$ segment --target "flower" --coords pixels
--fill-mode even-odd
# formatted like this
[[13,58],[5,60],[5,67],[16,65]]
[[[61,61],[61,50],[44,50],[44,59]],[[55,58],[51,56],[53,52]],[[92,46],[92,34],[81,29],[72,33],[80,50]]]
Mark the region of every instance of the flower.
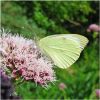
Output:
[[0,80],[1,92],[0,90],[1,96],[1,100],[9,100],[7,99],[12,100],[16,100],[14,99],[19,100],[21,100],[21,98],[13,93],[16,92],[13,90],[15,90],[11,80],[9,77],[10,76],[7,76],[5,72],[4,73],[3,69],[0,68]]
[[91,31],[95,32],[99,32],[100,30],[100,26],[99,26],[95,24],[91,24],[91,26],[90,24],[87,30],[87,32],[91,32]]
[[66,86],[64,83],[60,83],[59,85],[59,89],[62,90],[63,90],[67,87]]
[[11,70],[11,76],[15,78],[16,78],[20,76],[21,77],[25,79],[23,80],[30,80],[36,82],[34,83],[38,83],[43,86],[43,85],[47,85],[48,82],[52,82],[55,81],[55,74],[54,72],[52,63],[47,59],[42,54],[35,42],[35,41],[27,39],[18,35],[11,35],[11,33],[7,34],[3,31],[0,37],[0,48],[2,49],[0,49],[3,56],[2,57],[2,61],[0,62],[2,67],[2,68],[6,69],[7,68]]
[[96,95],[99,99],[100,97],[100,89],[96,89]]

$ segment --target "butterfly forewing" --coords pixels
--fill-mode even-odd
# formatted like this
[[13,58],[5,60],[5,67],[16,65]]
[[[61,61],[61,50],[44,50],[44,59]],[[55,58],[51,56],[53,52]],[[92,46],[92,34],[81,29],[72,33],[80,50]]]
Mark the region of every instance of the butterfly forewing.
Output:
[[53,60],[54,64],[61,68],[66,68],[72,65],[79,57],[81,52],[88,42],[87,38],[86,38],[83,36],[76,34],[70,34],[64,35],[65,34],[61,35],[54,35],[48,36],[44,38],[39,41],[39,45],[43,52],[44,52]]

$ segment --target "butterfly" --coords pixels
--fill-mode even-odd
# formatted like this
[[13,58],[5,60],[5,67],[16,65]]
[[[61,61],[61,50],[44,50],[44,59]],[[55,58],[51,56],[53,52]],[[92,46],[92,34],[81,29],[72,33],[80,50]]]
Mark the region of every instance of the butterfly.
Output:
[[52,60],[54,63],[54,65],[58,66],[60,68],[67,68],[71,66],[71,65],[77,61],[80,56],[80,55],[84,48],[87,44],[88,43],[88,39],[85,37],[81,35],[75,34],[62,34],[58,35],[52,35],[45,37],[41,39],[40,39],[39,43],[39,47],[40,47],[42,52],[47,54]]

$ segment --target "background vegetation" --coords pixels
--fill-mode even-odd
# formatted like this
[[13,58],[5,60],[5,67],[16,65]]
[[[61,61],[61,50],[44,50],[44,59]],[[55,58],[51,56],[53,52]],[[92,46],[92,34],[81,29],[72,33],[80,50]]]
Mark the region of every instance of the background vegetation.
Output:
[[[88,45],[82,53],[81,56],[78,61],[69,68],[65,70],[57,68],[55,70],[57,77],[58,81],[54,83],[56,84],[54,85],[50,85],[51,87],[47,89],[47,90],[39,86],[36,86],[36,84],[27,82],[20,85],[16,87],[16,92],[24,99],[76,99],[96,99],[96,95],[95,91],[99,88],[99,55],[98,34],[96,34],[92,32],[89,33],[86,31],[89,25],[93,23],[99,24],[99,1],[83,1],[79,0],[81,1],[1,1],[1,26],[6,29],[11,31],[14,33],[18,33],[28,38],[34,39],[35,35],[36,37],[37,35],[38,39],[44,37],[48,35],[56,34],[60,34],[77,33],[85,36],[89,38],[89,43]],[[66,86],[66,88],[62,90],[58,87],[60,83],[64,83]]]

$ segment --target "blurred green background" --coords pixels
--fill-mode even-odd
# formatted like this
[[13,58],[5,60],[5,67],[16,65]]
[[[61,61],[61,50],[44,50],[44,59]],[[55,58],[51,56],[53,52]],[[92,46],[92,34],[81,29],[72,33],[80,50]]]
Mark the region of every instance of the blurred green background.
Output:
[[[21,96],[24,100],[27,99],[58,99],[56,100],[63,99],[85,99],[83,100],[90,99],[96,99],[96,95],[95,91],[99,88],[99,44],[98,46],[99,40],[99,35],[94,32],[89,33],[86,31],[89,25],[93,23],[98,24],[99,24],[99,1],[19,1],[9,1],[5,0],[7,1],[1,1],[1,26],[5,29],[14,33],[18,33],[25,37],[32,39],[34,39],[35,35],[35,33],[38,38],[38,39],[44,37],[48,35],[57,34],[62,34],[75,33],[80,34],[85,36],[89,39],[89,43],[85,49],[82,53],[81,56],[78,61],[69,68],[67,69],[62,69],[58,68],[54,69],[56,73],[57,79],[57,83],[56,81],[54,85],[50,83],[50,88],[46,89],[40,86],[36,86],[36,84],[28,82],[26,82],[16,87],[16,90],[17,94]],[[60,88],[60,84],[64,83],[63,84],[67,87],[61,90]]]

